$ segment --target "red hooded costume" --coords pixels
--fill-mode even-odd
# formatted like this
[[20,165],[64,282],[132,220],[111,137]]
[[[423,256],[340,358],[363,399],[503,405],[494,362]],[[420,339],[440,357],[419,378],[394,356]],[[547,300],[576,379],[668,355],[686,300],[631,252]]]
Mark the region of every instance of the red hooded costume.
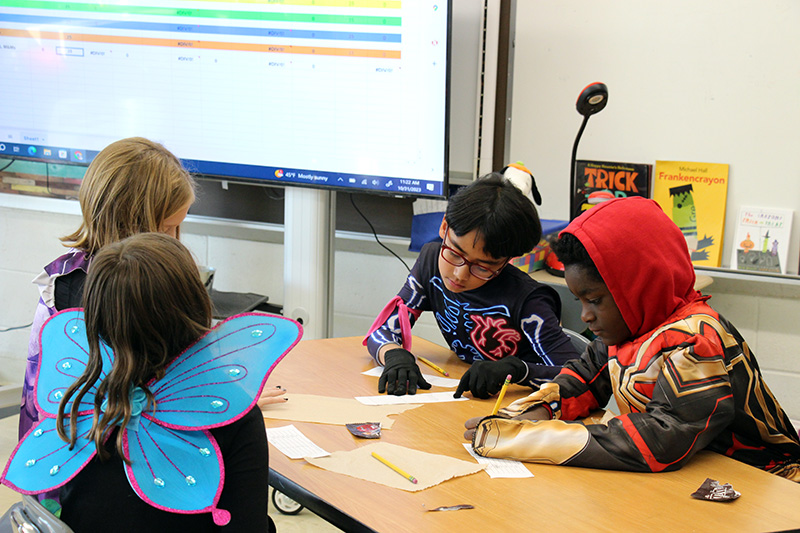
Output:
[[[763,380],[755,357],[738,331],[706,303],[707,298],[694,289],[695,275],[683,234],[654,201],[638,197],[608,201],[576,218],[562,233],[570,233],[580,241],[595,264],[632,334],[631,338],[615,346],[606,346],[598,339],[591,344],[581,358],[567,363],[561,373],[538,391],[500,411],[499,416],[481,420],[472,444],[479,455],[588,467],[649,472],[677,470],[701,449],[708,449],[800,482],[800,439],[787,416]],[[567,421],[585,417],[593,410],[605,406],[613,393],[621,413],[604,425],[585,425]],[[552,412],[554,420],[532,421],[510,419],[543,404]]]

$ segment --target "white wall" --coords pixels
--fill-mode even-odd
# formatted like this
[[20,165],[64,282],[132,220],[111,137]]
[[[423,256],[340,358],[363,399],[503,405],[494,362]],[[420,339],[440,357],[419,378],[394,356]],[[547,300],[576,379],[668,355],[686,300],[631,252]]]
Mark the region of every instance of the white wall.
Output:
[[[800,31],[800,2],[793,0],[673,0],[662,2],[634,0],[518,0],[510,154],[511,160],[522,160],[533,171],[545,202],[541,210],[545,218],[567,218],[570,158],[574,140],[583,117],[575,109],[576,98],[586,85],[600,81],[609,87],[608,107],[590,118],[578,148],[578,158],[653,163],[657,160],[679,160],[730,164],[726,226],[732,227],[740,204],[794,208],[793,240],[788,255],[796,259],[790,272],[797,273],[800,248],[800,169],[795,160],[800,144]],[[728,266],[733,236],[728,234],[722,254],[723,266]]]
[[[795,0],[671,0],[667,2],[632,0],[518,0],[510,157],[522,161],[533,171],[544,200],[541,213],[544,218],[567,219],[571,149],[583,117],[575,109],[576,98],[586,85],[600,81],[609,87],[608,107],[590,118],[578,148],[578,158],[653,163],[657,160],[681,160],[730,164],[726,226],[731,227],[740,204],[771,206],[795,209],[790,258],[800,256],[800,168],[795,161],[800,145],[800,31],[800,3]],[[774,284],[715,278],[714,283],[703,292],[714,295],[710,303],[738,327],[755,352],[771,388],[795,421],[800,418],[800,333],[795,325],[800,314],[800,284],[794,282]],[[722,255],[726,267],[732,244],[728,234]],[[789,269],[797,274],[797,261]]]

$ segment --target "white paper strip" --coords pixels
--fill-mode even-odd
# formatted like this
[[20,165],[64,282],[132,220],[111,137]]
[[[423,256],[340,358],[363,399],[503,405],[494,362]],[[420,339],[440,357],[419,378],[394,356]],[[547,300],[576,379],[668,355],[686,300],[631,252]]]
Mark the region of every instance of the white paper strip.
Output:
[[330,454],[315,444],[303,434],[294,425],[289,425],[276,428],[267,428],[267,434],[268,442],[274,446],[280,451],[290,458],[294,459],[298,459],[306,457],[320,457],[329,456]]
[[367,396],[355,397],[356,400],[366,405],[388,405],[411,404],[437,403],[469,400],[469,398],[463,397],[457,399],[453,397],[453,392],[423,393],[418,392],[416,395],[405,395],[401,396],[389,395]]
[[524,464],[518,461],[506,459],[488,458],[477,455],[474,451],[470,443],[463,443],[466,450],[475,458],[478,463],[487,465],[486,472],[493,478],[530,478],[535,476],[525,466]]

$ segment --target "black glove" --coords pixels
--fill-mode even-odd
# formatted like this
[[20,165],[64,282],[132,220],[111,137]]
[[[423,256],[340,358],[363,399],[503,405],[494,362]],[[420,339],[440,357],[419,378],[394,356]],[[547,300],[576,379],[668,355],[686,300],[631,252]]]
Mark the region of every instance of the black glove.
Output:
[[496,361],[475,361],[462,377],[454,394],[454,398],[460,398],[463,392],[470,390],[474,398],[487,399],[500,391],[506,378],[510,374],[512,383],[517,383],[527,375],[527,365],[516,356],[508,356]]
[[387,392],[395,395],[416,394],[418,388],[427,390],[432,387],[423,377],[414,357],[409,351],[401,348],[396,348],[387,351],[384,356],[384,369],[379,379],[378,388],[379,393]]

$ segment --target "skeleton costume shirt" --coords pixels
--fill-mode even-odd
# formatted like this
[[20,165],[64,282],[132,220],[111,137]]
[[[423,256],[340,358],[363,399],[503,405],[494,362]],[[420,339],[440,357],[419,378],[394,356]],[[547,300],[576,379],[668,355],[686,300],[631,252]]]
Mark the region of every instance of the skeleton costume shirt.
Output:
[[[579,356],[569,339],[560,327],[561,302],[555,289],[539,283],[512,265],[507,265],[498,276],[476,289],[455,294],[446,288],[438,271],[439,242],[432,242],[425,245],[398,296],[391,300],[377,320],[367,340],[368,351],[375,357],[382,345],[389,343],[398,344],[410,350],[410,332],[403,325],[404,321],[410,329],[423,311],[432,311],[447,345],[462,360],[468,363],[480,360],[496,360],[511,356],[519,357],[528,367],[528,374],[519,383],[536,386],[551,379],[559,372],[565,362]],[[401,310],[409,318],[406,323],[399,314]]]
[[[632,335],[629,339],[613,347],[595,339],[580,359],[570,362],[551,383],[479,423],[472,443],[477,453],[484,456],[587,467],[646,472],[678,470],[699,450],[708,449],[795,481],[800,481],[800,444],[797,431],[764,381],[754,354],[737,330],[706,303],[707,298],[694,290],[695,276],[683,235],[655,202],[642,198],[612,200],[586,212],[563,230],[579,239],[594,262]],[[621,413],[605,425],[571,422],[606,404],[613,393]],[[509,419],[538,406],[546,406],[554,420],[534,421]]]

